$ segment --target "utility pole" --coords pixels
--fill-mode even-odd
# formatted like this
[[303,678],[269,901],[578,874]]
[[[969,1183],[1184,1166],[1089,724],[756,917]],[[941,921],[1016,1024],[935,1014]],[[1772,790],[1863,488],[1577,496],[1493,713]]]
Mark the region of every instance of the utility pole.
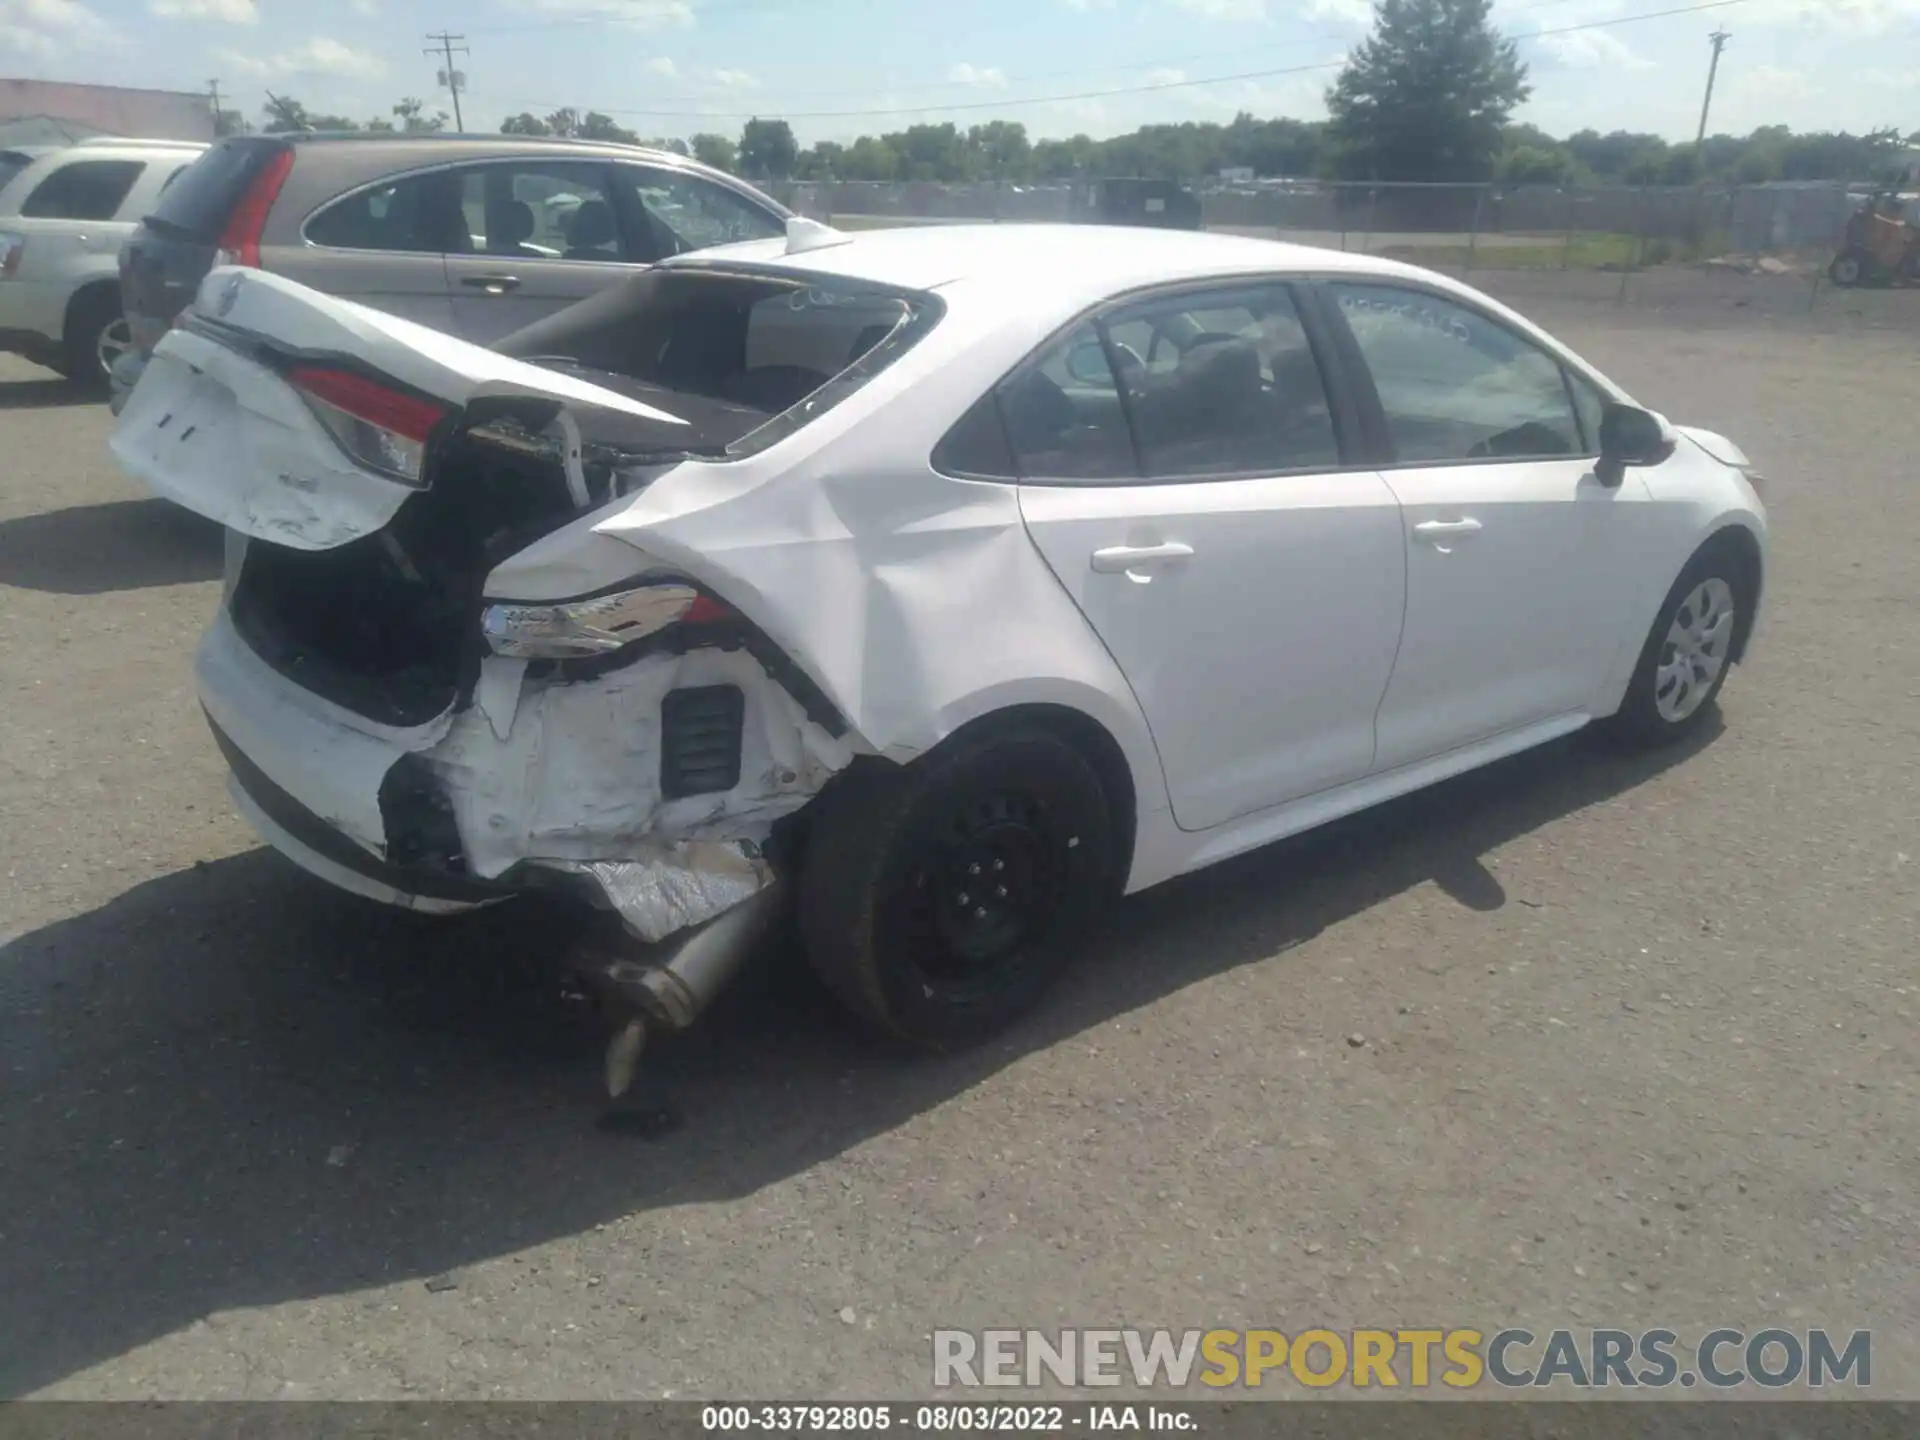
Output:
[[423,50],[423,54],[430,56],[440,55],[444,61],[443,82],[451,93],[457,131],[464,132],[464,127],[460,104],[460,87],[463,78],[454,65],[454,53],[470,54],[470,50],[463,44],[456,46],[454,42],[464,42],[464,36],[442,32],[438,34],[427,34],[426,39],[435,42],[435,47]]
[[1716,29],[1709,38],[1712,46],[1712,53],[1696,142],[1696,151],[1703,144],[1718,66],[1722,50],[1730,35],[1723,30]]
[[208,81],[211,105],[213,117],[214,134],[217,139],[221,134],[222,118],[222,111],[218,78]]

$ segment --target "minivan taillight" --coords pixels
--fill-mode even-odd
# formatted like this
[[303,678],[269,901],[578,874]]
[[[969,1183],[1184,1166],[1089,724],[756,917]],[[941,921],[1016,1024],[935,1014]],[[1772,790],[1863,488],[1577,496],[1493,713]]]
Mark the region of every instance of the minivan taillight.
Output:
[[219,241],[216,265],[234,265],[258,268],[261,260],[260,242],[267,218],[294,164],[294,151],[284,147],[252,181],[230,215]]
[[295,366],[285,377],[345,452],[360,465],[417,487],[422,482],[426,443],[436,425],[448,414],[445,406],[346,370],[317,366]]

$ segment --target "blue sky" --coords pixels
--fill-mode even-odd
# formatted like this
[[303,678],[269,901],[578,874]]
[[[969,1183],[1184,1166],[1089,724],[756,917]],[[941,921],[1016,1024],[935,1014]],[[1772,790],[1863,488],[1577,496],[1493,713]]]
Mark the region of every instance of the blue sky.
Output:
[[[444,104],[423,34],[445,28],[467,36],[467,128],[492,130],[506,114],[569,105],[604,110],[647,136],[737,130],[748,113],[789,116],[802,142],[901,127],[919,120],[1021,119],[1033,135],[1114,134],[1151,121],[1230,118],[1237,109],[1315,119],[1338,61],[1367,28],[1367,0],[730,0],[0,0],[0,74],[195,90],[217,76],[230,103],[256,116],[267,89],[301,99],[310,109],[371,117],[408,93]],[[1774,121],[1802,129],[1920,125],[1920,0],[1747,0],[1695,13],[1565,31],[1678,6],[1687,0],[1499,0],[1496,15],[1531,64],[1535,95],[1520,115],[1552,131],[1628,128],[1690,138],[1697,120],[1712,28],[1730,30],[1711,127],[1739,132]]]

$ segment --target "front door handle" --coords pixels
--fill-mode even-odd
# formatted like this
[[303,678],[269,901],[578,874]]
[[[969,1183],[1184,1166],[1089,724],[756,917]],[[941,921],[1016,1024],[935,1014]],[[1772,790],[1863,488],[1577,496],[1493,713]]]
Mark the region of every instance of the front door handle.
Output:
[[517,289],[522,281],[515,275],[480,275],[463,278],[462,283],[466,287],[480,289],[491,295],[500,295]]
[[1122,546],[1099,549],[1092,553],[1090,560],[1091,569],[1096,573],[1107,574],[1130,572],[1148,567],[1160,562],[1178,562],[1192,557],[1194,553],[1192,546],[1179,542],[1170,542],[1151,546]]

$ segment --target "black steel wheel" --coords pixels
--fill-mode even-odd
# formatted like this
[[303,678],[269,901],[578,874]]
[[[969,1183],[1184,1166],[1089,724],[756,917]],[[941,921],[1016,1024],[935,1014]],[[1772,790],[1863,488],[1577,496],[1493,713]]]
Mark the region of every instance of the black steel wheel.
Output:
[[823,800],[801,864],[798,919],[809,961],[835,995],[866,1023],[892,1036],[935,1049],[963,1044],[988,1035],[1036,1005],[1072,958],[1076,941],[1117,886],[1110,810],[1095,771],[1069,743],[1041,729],[1022,730],[964,740],[911,766],[850,773]]

